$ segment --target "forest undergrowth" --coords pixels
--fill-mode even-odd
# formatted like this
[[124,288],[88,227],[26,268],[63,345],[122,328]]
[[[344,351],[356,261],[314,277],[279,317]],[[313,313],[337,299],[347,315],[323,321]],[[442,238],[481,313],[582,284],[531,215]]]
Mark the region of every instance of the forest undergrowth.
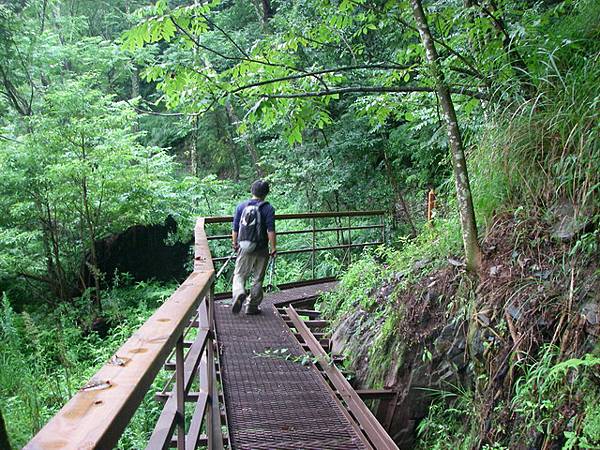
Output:
[[[84,296],[74,300],[72,304],[64,304],[55,309],[39,308],[33,313],[14,311],[5,293],[0,310],[0,367],[1,405],[8,434],[14,447],[19,448],[27,443],[31,438],[93,375],[136,330],[142,325],[161,303],[169,297],[176,288],[175,284],[161,284],[154,282],[144,282],[134,283],[122,277],[115,281],[112,288],[104,291],[106,327],[101,330],[93,330],[94,324],[84,322],[91,316],[89,297]],[[121,440],[119,449],[139,448],[146,441],[148,431],[160,413],[160,405],[152,397],[164,379],[158,379],[149,392],[139,413],[135,416]]]

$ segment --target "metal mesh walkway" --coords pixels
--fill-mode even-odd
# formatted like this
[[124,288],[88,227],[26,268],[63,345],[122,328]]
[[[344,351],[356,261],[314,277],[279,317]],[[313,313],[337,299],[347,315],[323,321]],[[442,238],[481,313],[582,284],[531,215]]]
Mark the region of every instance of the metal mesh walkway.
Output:
[[[366,447],[330,389],[314,367],[302,365],[292,359],[305,355],[304,351],[275,310],[274,303],[309,297],[333,287],[333,282],[292,289],[268,295],[261,306],[264,313],[258,316],[232,315],[228,300],[217,304],[215,310],[216,329],[219,343],[222,378],[232,446],[235,450],[284,449],[362,449]],[[269,351],[287,348],[292,360],[268,356]]]

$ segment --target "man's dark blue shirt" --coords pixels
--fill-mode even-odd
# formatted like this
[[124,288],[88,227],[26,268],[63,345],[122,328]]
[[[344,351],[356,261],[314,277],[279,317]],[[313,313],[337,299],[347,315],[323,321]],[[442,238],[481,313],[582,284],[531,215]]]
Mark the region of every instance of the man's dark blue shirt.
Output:
[[[275,232],[275,210],[273,206],[266,201],[260,208],[260,212],[265,231],[265,235],[261,241],[265,244],[260,246],[260,250],[268,248],[268,242],[266,232]],[[233,231],[238,232],[240,223],[241,215],[245,207],[249,205],[258,205],[262,201],[257,199],[250,199],[239,204],[236,209],[233,221]]]

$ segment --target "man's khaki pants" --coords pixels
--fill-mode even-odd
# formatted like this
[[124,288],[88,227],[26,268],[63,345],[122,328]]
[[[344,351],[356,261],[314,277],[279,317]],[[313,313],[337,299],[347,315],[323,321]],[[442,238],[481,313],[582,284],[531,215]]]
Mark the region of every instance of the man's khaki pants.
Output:
[[252,307],[257,307],[263,301],[263,281],[265,276],[268,260],[268,254],[264,252],[251,253],[240,251],[237,258],[236,263],[233,280],[233,300],[237,299],[240,295],[245,293],[245,287],[246,281],[251,274],[253,278],[253,283],[250,292],[250,298],[248,304]]

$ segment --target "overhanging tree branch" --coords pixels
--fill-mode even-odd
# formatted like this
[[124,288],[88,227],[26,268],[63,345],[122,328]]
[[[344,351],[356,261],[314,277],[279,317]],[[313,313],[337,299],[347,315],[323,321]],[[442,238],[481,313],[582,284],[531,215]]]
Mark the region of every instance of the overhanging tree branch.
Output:
[[[470,62],[467,58],[455,50],[447,44],[442,40],[438,38],[432,36],[432,38],[435,43],[440,45],[450,53],[455,56],[459,59],[479,78],[483,80],[487,79],[475,66],[474,64]],[[416,32],[418,32],[417,28],[412,25],[399,17],[395,17],[396,20],[404,26]]]
[[[269,62],[271,61],[261,60],[245,56],[241,57],[227,55],[201,43],[192,35],[186,30],[178,24],[174,18],[170,16],[169,18],[177,29],[189,39],[199,48],[212,53],[224,59],[232,61],[242,61],[249,62],[272,67],[278,67],[302,73],[307,73],[307,71],[301,68],[284,64]],[[327,85],[323,81],[318,75],[311,75],[314,77],[327,89]]]
[[206,20],[206,22],[214,28],[221,32],[225,37],[228,41],[229,40],[242,55],[247,58],[250,58],[246,51],[242,49],[240,45],[231,37],[229,33],[228,33],[220,27],[214,22],[205,15],[201,13],[198,14],[205,20]]
[[286,64],[274,63],[267,61],[254,59],[254,58],[243,56],[235,56],[227,55],[219,51],[205,45],[201,43],[192,35],[188,31],[181,27],[173,17],[169,17],[172,22],[177,29],[192,41],[197,47],[214,54],[224,59],[232,61],[243,61],[255,63],[268,66],[284,68],[300,72],[304,72],[303,69],[292,66]]
[[[400,86],[396,87],[378,86],[357,86],[353,87],[336,88],[327,90],[310,92],[306,92],[283,94],[261,94],[260,97],[267,98],[301,98],[318,97],[342,94],[357,93],[366,94],[389,93],[404,93],[423,92],[428,93],[437,91],[434,87],[418,86]],[[487,96],[481,93],[463,89],[451,89],[450,92],[480,99],[487,99]]]
[[360,65],[348,66],[326,69],[298,74],[261,81],[241,86],[229,92],[229,94],[234,94],[238,92],[252,88],[270,84],[278,82],[287,81],[331,73],[364,69],[379,70],[409,70],[414,66],[407,65],[385,64],[374,64],[370,65],[366,65]]

